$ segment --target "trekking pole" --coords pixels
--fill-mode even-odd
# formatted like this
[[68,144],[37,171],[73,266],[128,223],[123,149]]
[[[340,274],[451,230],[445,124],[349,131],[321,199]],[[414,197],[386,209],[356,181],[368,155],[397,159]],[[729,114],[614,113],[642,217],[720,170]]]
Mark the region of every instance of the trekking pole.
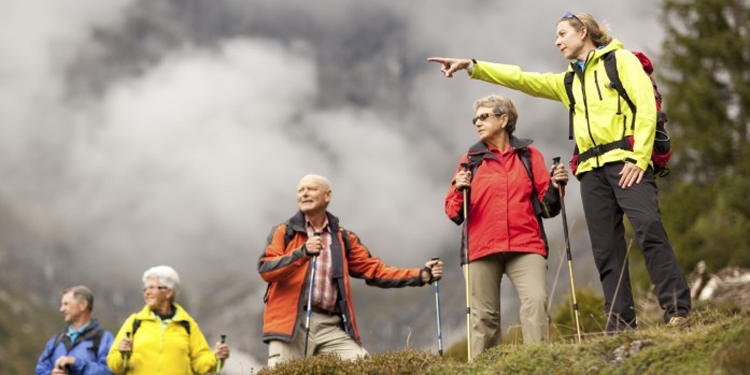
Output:
[[[217,362],[216,371],[217,375],[221,370],[224,364],[224,360],[223,359],[219,359]],[[221,334],[220,337],[220,343],[223,344],[225,343],[227,334]]]
[[[439,293],[439,288],[438,281],[436,278],[434,287],[435,297],[436,310],[437,322],[437,333],[438,351],[439,355],[443,355],[442,337],[441,328],[441,315]],[[439,257],[435,257],[430,260],[435,261],[439,261]]]
[[[129,352],[127,352],[123,354],[123,366],[122,375],[126,375],[129,358]],[[131,337],[131,333],[129,330],[126,334],[127,338],[130,339]]]
[[[315,279],[316,268],[317,258],[316,254],[312,259],[312,263],[308,295],[307,306],[306,318],[305,329],[306,333],[305,336],[304,353],[304,357],[307,357],[309,337],[312,302],[313,291]],[[321,232],[315,232],[313,236],[321,236]]]
[[[571,290],[576,327],[578,344],[581,344],[581,333],[579,313],[579,308],[577,302],[572,260],[572,255],[570,247],[570,243],[565,205],[564,200],[564,195],[565,182],[561,181],[557,183],[560,185],[559,191],[561,206],[564,235],[566,243],[566,251],[570,278]],[[559,165],[560,161],[560,157],[555,157],[553,160],[553,165]]]
[[[469,201],[468,203],[470,187],[462,188],[463,198],[463,212],[464,216],[463,231],[463,251],[464,270],[466,278],[465,287],[466,285],[466,307],[467,329],[467,361],[471,362],[472,358],[471,351],[471,322],[470,281],[469,254],[468,219]],[[461,170],[464,172],[468,171],[469,167],[468,163],[461,163]]]

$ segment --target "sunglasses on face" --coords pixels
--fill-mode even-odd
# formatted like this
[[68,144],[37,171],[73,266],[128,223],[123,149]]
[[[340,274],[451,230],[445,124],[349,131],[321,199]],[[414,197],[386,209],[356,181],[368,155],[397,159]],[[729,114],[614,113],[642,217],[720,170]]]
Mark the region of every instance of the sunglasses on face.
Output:
[[499,117],[503,115],[503,113],[484,113],[482,114],[477,116],[472,119],[472,124],[475,125],[480,121],[485,122],[490,116],[494,116]]

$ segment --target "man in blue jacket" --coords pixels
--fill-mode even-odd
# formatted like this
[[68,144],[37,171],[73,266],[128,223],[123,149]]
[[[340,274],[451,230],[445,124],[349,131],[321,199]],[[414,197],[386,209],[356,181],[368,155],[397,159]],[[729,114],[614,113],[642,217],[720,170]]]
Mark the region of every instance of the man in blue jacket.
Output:
[[93,308],[93,295],[89,288],[82,286],[77,286],[66,289],[63,293],[60,310],[67,324],[67,329],[51,338],[46,345],[44,350],[37,363],[35,375],[112,375],[106,364],[107,355],[114,339],[111,333],[100,328],[98,321],[90,319]]

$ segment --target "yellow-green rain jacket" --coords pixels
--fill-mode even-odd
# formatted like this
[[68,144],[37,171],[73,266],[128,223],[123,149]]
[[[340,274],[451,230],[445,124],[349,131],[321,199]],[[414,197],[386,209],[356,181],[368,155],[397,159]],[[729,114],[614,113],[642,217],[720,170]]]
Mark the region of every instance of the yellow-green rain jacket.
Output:
[[[164,323],[145,306],[141,311],[128,317],[120,329],[110,350],[107,359],[107,365],[114,374],[122,374],[123,364],[123,358],[117,347],[121,340],[126,336],[126,332],[132,331],[134,319],[140,319],[141,323],[133,337],[133,350],[128,362],[128,375],[181,375],[204,374],[215,369],[217,362],[215,354],[210,348],[198,325],[179,304],[174,304],[176,312],[171,321]],[[181,321],[189,322],[190,334],[186,329]]]
[[[620,140],[626,136],[633,135],[634,139],[633,151],[616,149],[585,161],[579,165],[576,174],[580,174],[614,161],[632,161],[644,172],[651,163],[651,157],[656,127],[656,104],[652,83],[637,57],[629,51],[622,48],[622,44],[618,40],[613,40],[603,48],[593,50],[588,54],[582,74],[583,80],[577,72],[572,88],[575,100],[574,131],[576,143],[581,154],[593,147]],[[567,109],[569,102],[564,83],[565,72],[556,74],[550,73],[541,74],[522,71],[518,66],[475,61],[469,77],[502,85],[534,96],[563,102]],[[638,110],[635,117],[627,104],[610,85],[610,81],[605,71],[603,55],[611,51],[615,51],[619,76],[626,91]],[[582,72],[572,62],[568,70]]]

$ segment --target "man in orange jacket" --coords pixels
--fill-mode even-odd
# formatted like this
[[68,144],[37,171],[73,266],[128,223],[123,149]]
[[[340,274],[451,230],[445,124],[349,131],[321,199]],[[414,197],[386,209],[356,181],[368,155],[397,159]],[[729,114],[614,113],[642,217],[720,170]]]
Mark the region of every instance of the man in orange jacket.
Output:
[[[331,199],[332,191],[327,178],[316,175],[307,175],[300,180],[297,190],[298,213],[286,222],[274,227],[268,239],[268,244],[258,263],[258,271],[268,285],[265,301],[263,341],[269,344],[269,366],[308,355],[334,353],[345,359],[354,359],[368,354],[362,347],[355,320],[349,276],[365,279],[367,284],[384,288],[393,288],[411,286],[422,286],[440,278],[442,274],[442,261],[428,261],[423,269],[405,269],[386,266],[378,258],[374,258],[354,233],[340,227],[338,218],[326,211]],[[318,257],[313,289],[308,353],[304,353],[306,304],[312,260],[314,256]]]

